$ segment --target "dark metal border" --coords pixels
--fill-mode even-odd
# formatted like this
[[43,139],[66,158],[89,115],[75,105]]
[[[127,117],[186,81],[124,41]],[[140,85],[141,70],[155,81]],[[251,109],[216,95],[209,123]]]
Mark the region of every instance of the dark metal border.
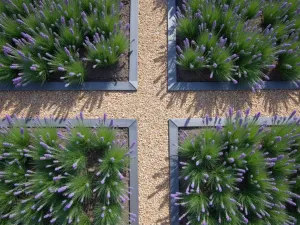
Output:
[[[178,132],[180,128],[186,128],[193,127],[197,128],[202,127],[211,127],[217,124],[223,125],[225,124],[225,118],[218,119],[217,123],[213,117],[206,125],[206,118],[192,119],[169,119],[169,156],[170,162],[169,160],[170,172],[170,192],[171,194],[175,193],[179,191],[179,181],[178,176],[179,178],[178,157]],[[172,198],[170,198],[170,217],[171,225],[179,225],[179,206],[175,206],[175,200]],[[272,122],[272,118],[268,117],[260,117],[258,120],[258,124],[274,125]]]
[[12,85],[0,84],[0,91],[94,91],[98,90],[103,91],[136,91],[138,87],[138,0],[130,0],[130,44],[129,67],[129,81],[121,82],[113,82],[115,81],[107,82],[84,82],[83,85],[70,85],[69,87],[65,87],[65,82],[47,82],[43,84],[29,84],[23,87],[17,87],[17,88]]
[[[134,213],[136,216],[136,221],[131,223],[131,225],[139,225],[139,202],[138,195],[139,197],[138,186],[138,165],[137,132],[137,120],[133,119],[107,119],[105,123],[106,127],[110,124],[111,120],[113,120],[113,127],[120,128],[128,128],[128,142],[129,146],[133,145],[132,150],[130,161],[130,179],[129,181],[132,188],[130,198],[130,213]],[[50,124],[56,127],[66,127],[66,122],[69,122],[75,125],[79,122],[75,119],[57,119]],[[87,127],[92,127],[96,124],[99,123],[99,119],[83,119],[83,125]],[[22,123],[26,123],[27,127],[37,127],[36,121],[32,119],[17,119]],[[0,122],[0,126],[9,126],[7,120],[3,120]],[[41,125],[46,125],[48,119],[41,119]]]
[[[252,90],[251,86],[244,84],[234,84],[231,82],[177,82],[176,59],[176,20],[175,16],[177,4],[176,3],[177,0],[168,0],[168,91],[197,91],[220,90]],[[289,89],[292,90],[299,89],[293,82],[285,81],[266,81],[263,90]]]

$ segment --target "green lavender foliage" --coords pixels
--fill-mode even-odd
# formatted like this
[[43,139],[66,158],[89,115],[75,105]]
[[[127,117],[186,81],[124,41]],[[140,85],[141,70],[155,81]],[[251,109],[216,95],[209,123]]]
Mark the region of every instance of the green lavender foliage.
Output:
[[290,0],[286,1],[250,0],[186,0],[177,9],[176,15],[177,21],[176,32],[178,41],[177,52],[177,63],[180,68],[186,70],[196,72],[197,76],[202,76],[209,71],[210,79],[214,78],[217,81],[231,81],[235,83],[246,83],[250,85],[254,91],[262,88],[265,81],[270,79],[269,75],[274,71],[278,71],[282,80],[293,81],[297,86],[300,79],[300,66],[299,56],[300,52],[298,43],[300,23],[299,10],[299,1],[295,0]]
[[[69,123],[65,129],[54,127],[54,117],[46,120],[35,119],[36,128],[29,128],[20,120],[6,116],[9,126],[1,128],[0,137],[1,141],[0,154],[0,225],[7,225],[16,224],[20,225],[51,224],[63,225],[72,224],[89,225],[128,224],[124,219],[125,212],[124,208],[127,203],[130,192],[128,176],[130,148],[124,145],[112,124],[106,127],[106,115],[92,128],[83,125],[84,119],[81,112],[74,124]],[[135,219],[135,214],[130,214],[129,223]]]
[[[87,68],[106,67],[115,66],[121,57],[128,53],[129,45],[128,36],[129,24],[124,24],[121,20],[121,15],[123,4],[121,0],[75,0],[69,1],[57,0],[53,1],[45,0],[40,1],[26,0],[10,0],[0,3],[0,73],[0,82],[5,83],[12,83],[17,87],[26,85],[30,83],[44,83],[59,76],[65,83],[66,88],[70,85],[80,85],[87,79]],[[63,52],[68,50],[67,57],[63,56]]]
[[259,126],[260,112],[253,117],[249,116],[250,110],[246,111],[244,117],[241,111],[237,111],[236,115],[233,115],[233,110],[229,109],[225,123],[221,125],[219,119],[206,117],[206,123],[217,127],[203,128],[197,133],[189,135],[184,134],[181,136],[182,140],[178,148],[180,173],[180,191],[171,195],[179,206],[183,208],[183,212],[179,219],[187,224],[213,225],[217,224],[228,225],[240,225],[247,224],[256,225],[299,224],[299,203],[300,199],[299,178],[299,164],[300,156],[299,151],[300,135],[299,118],[295,117],[295,111],[288,117],[272,117],[272,125],[268,126],[264,123]]

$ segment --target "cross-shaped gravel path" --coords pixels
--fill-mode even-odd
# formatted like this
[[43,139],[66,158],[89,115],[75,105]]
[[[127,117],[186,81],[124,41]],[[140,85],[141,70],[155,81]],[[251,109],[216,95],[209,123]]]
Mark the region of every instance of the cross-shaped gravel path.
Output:
[[223,115],[229,106],[239,109],[252,108],[252,114],[261,111],[264,116],[276,114],[286,115],[296,108],[300,113],[300,91],[263,91],[257,95],[250,92],[223,92],[167,93],[167,7],[166,0],[140,0],[139,7],[139,48],[138,91],[133,93],[125,92],[70,92],[66,91],[54,92],[0,92],[0,116],[15,113],[20,116],[47,116],[52,115],[71,118],[83,110],[86,118],[97,118],[105,112],[112,118],[134,118],[138,120],[138,146],[139,168],[139,208],[141,225],[164,224],[169,224],[169,172],[168,149],[168,119],[173,118],[202,117],[206,114],[215,115]]

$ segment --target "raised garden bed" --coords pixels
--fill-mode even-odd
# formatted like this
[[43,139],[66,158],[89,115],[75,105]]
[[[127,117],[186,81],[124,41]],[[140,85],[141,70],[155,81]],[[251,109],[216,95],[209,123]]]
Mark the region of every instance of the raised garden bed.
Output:
[[300,19],[299,12],[299,2],[295,0],[274,2],[254,0],[229,1],[219,0],[215,1],[193,0],[182,1],[178,0],[168,0],[168,90],[175,91],[220,90],[251,90],[255,91],[261,89],[297,89],[300,77],[299,56],[299,42],[298,44]]
[[228,224],[298,224],[300,220],[299,215],[300,191],[299,186],[299,137],[300,133],[299,118],[294,117],[295,111],[288,117],[261,118],[259,113],[251,118],[247,109],[244,117],[239,110],[235,116],[230,108],[227,118],[179,119],[173,119],[169,121],[170,174],[170,204],[171,224],[199,224],[203,225]]
[[66,1],[58,0],[53,2],[45,1],[10,1],[0,4],[1,19],[0,26],[0,90],[122,90],[134,91],[137,87],[137,41],[138,0],[114,0],[110,1],[102,0],[95,0],[91,1],[81,0]]
[[41,224],[56,224],[61,225],[66,224],[95,225],[118,224],[138,224],[138,196],[137,133],[136,120],[107,120],[106,115],[101,119],[84,119],[82,113],[75,119],[70,120],[46,119],[32,119],[24,120],[7,117],[1,124],[1,146],[0,171],[0,207],[1,225],[16,224],[24,225]]

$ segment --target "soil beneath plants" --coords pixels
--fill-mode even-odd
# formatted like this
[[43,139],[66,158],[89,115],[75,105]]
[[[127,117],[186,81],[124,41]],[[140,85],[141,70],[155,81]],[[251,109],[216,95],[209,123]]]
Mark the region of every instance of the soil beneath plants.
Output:
[[[210,72],[209,69],[206,69],[202,71],[193,71],[185,70],[181,68],[178,66],[176,66],[177,76],[177,81],[182,82],[221,82],[214,78],[214,76],[211,80],[210,76]],[[276,69],[272,71],[267,73],[267,74],[269,77],[270,78],[269,81],[285,81],[280,73],[277,69]],[[268,80],[263,78],[264,81],[268,81]]]
[[[129,80],[129,63],[130,49],[128,49],[128,53],[124,54],[124,56],[120,58],[117,64],[104,68],[100,68],[96,67],[95,69],[92,68],[93,64],[92,63],[88,63],[86,67],[86,73],[85,82],[107,82],[112,81],[114,82],[121,81],[125,82]],[[124,5],[122,10],[121,11],[121,21],[123,26],[124,26],[129,23],[130,23],[130,0],[121,0],[121,1]],[[59,72],[50,75],[49,78],[48,82],[61,82],[63,81],[59,78],[65,75],[64,74],[63,72]],[[81,56],[85,55],[84,54],[84,49],[80,49]],[[128,39],[129,41],[130,39],[130,34],[128,31],[126,35]]]

